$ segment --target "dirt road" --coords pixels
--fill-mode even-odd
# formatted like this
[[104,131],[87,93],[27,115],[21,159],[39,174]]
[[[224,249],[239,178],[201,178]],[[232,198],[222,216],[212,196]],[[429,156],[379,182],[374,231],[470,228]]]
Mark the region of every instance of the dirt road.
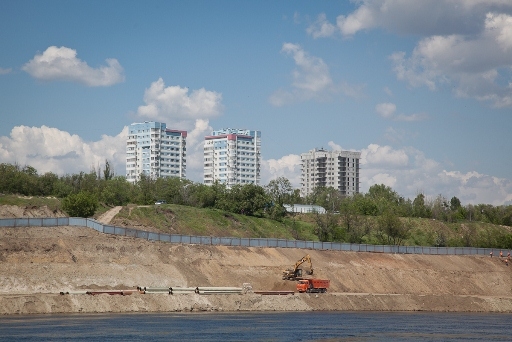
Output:
[[97,221],[103,224],[109,224],[116,215],[120,212],[123,207],[121,206],[117,206],[109,210],[100,216]]

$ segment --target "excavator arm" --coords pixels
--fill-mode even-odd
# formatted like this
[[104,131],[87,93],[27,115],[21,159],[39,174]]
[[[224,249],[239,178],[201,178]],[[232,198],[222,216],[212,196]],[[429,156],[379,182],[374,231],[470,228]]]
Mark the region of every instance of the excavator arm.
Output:
[[292,269],[288,269],[284,271],[283,272],[283,280],[296,280],[301,277],[302,277],[302,269],[299,268],[299,266],[306,262],[308,262],[310,270],[307,274],[311,275],[313,274],[313,270],[312,261],[310,255],[308,254],[296,262]]

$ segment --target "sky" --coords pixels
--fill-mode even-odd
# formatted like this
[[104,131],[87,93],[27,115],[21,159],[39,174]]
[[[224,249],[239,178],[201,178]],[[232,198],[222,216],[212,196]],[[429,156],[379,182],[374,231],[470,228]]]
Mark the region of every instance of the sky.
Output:
[[62,175],[102,168],[108,159],[117,175],[124,175],[127,128],[133,122],[158,121],[166,123],[169,128],[187,131],[187,179],[202,183],[204,137],[221,128],[257,129],[262,132],[262,186],[279,176],[288,178],[294,187],[300,188],[300,154],[315,148],[361,151],[360,190],[365,193],[374,184],[385,184],[405,198],[413,199],[422,192],[428,199],[458,197],[463,204],[512,205],[512,1],[492,0],[233,1],[53,1],[6,0],[0,6],[0,162],[34,166],[40,174],[51,172]]

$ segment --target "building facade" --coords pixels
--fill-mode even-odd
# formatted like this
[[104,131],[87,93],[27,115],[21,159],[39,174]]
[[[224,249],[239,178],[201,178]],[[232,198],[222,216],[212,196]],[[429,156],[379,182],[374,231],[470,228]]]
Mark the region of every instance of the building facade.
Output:
[[361,152],[341,151],[327,151],[323,149],[313,149],[306,153],[301,154],[301,196],[306,196],[314,192],[317,187],[332,187],[339,190],[341,195],[352,195],[359,192],[359,163]]
[[259,185],[260,181],[260,173],[261,157],[260,153],[261,145],[261,132],[251,130],[226,128],[221,130],[213,131],[212,136],[205,136],[204,149],[204,184],[210,185],[217,181],[230,187],[236,184],[244,185],[247,184],[254,184]]
[[126,148],[126,179],[131,182],[139,181],[142,174],[154,179],[161,177],[173,177],[186,178],[186,143],[187,131],[173,130],[166,128],[166,123],[152,122],[145,122],[143,123],[134,123],[129,126],[128,138]]

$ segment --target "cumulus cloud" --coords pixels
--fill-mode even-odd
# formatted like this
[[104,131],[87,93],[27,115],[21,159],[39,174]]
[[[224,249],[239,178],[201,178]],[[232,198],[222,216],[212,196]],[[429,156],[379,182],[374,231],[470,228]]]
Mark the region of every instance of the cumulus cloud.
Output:
[[119,62],[115,59],[106,59],[107,66],[102,66],[98,68],[92,68],[85,62],[77,58],[77,52],[73,48],[50,46],[41,54],[36,54],[33,59],[26,63],[22,68],[33,77],[40,80],[49,81],[55,80],[72,81],[84,84],[88,86],[109,86],[124,81],[123,69]]
[[331,36],[335,33],[337,29],[335,25],[331,24],[327,19],[325,14],[321,12],[318,16],[317,20],[307,28],[307,33],[311,35],[314,38],[327,37]]
[[289,43],[284,43],[281,52],[288,55],[291,55],[297,68],[292,71],[292,90],[279,89],[272,94],[269,100],[272,105],[277,106],[314,99],[319,100],[327,99],[331,94],[340,93],[353,97],[360,97],[363,86],[352,86],[345,82],[339,84],[335,84],[332,79],[327,65],[321,58],[309,55],[300,45]]
[[396,168],[399,167],[403,167],[407,166],[409,162],[409,158],[406,152],[402,150],[394,150],[389,146],[382,146],[375,144],[370,144],[367,149],[363,149],[361,153],[361,164],[377,165]]
[[154,121],[158,121],[175,123],[186,122],[187,125],[193,124],[198,119],[206,119],[218,116],[223,111],[222,98],[222,94],[214,91],[209,91],[203,88],[191,91],[186,87],[174,86],[166,86],[161,77],[146,89],[143,98],[145,105],[138,107],[137,115],[142,118]]
[[295,187],[298,188],[300,185],[301,163],[301,159],[299,155],[290,154],[279,159],[270,159],[262,161],[262,169],[261,184],[263,185],[268,184],[270,180],[275,179],[279,177],[284,177],[290,180],[291,184]]
[[393,116],[396,110],[396,105],[392,103],[379,103],[381,104],[377,104],[375,108],[376,112],[381,116],[385,118],[389,118]]
[[10,136],[0,136],[0,158],[3,162],[34,166],[40,173],[51,172],[61,175],[69,173],[86,172],[103,164],[107,158],[111,162],[117,175],[125,175],[127,126],[116,136],[103,135],[100,141],[86,142],[78,136],[58,129],[45,126],[38,127],[16,126],[11,131]]
[[204,156],[204,137],[211,134],[213,128],[209,125],[209,121],[205,119],[196,119],[193,128],[187,133],[187,178],[195,181],[202,182],[203,178]]
[[407,58],[405,52],[396,52],[390,56],[394,66],[394,70],[398,79],[405,81],[412,86],[425,86],[432,90],[436,90],[441,84],[451,84],[454,88],[455,95],[461,97],[472,97],[482,101],[487,101],[496,107],[512,107],[512,90],[511,81],[504,85],[499,81],[500,77],[509,78],[512,65],[512,16],[501,14],[488,13],[485,18],[484,30],[476,36],[469,37],[460,35],[438,36],[433,36],[421,39],[413,51],[411,56]]
[[378,114],[383,118],[390,119],[396,121],[404,121],[408,122],[419,121],[427,119],[428,115],[424,113],[417,113],[409,115],[403,114],[395,114],[396,110],[396,105],[392,103],[381,103],[376,105],[375,109]]
[[438,35],[461,34],[465,35],[477,33],[481,30],[482,26],[480,19],[490,12],[512,13],[512,3],[507,0],[430,0],[414,1],[392,0],[365,0],[356,2],[357,8],[350,14],[337,16],[335,25],[326,20],[325,14],[320,14],[317,20],[307,28],[307,33],[315,38],[326,37],[339,34],[345,37],[350,37],[361,31],[377,28],[383,28],[391,32],[402,34],[410,34],[423,36]]
[[221,114],[223,110],[222,99],[222,94],[214,91],[209,91],[203,88],[191,91],[187,87],[173,86],[166,86],[161,77],[146,89],[143,98],[145,105],[139,106],[136,114],[138,118],[151,121],[165,122],[169,128],[183,130],[187,130],[187,178],[197,181],[202,181],[203,175],[203,151],[204,137],[211,134],[213,130],[209,123],[209,119],[216,117]]
[[3,75],[8,74],[12,72],[12,68],[1,68],[0,66],[0,75]]
[[[432,0],[414,1],[392,0],[367,0],[356,2],[357,8],[350,14],[337,16],[336,25],[329,22],[324,14],[320,14],[316,22],[306,29],[313,38],[329,37],[338,34],[344,37],[351,37],[362,31],[378,28],[400,34],[415,35],[422,37],[410,55],[403,51],[397,51],[390,56],[396,77],[412,86],[425,86],[432,90],[437,90],[442,84],[452,88],[455,96],[472,98],[489,103],[496,108],[512,107],[512,82],[511,78],[512,60],[512,2],[505,0]],[[394,118],[409,121],[424,118],[425,114]]]

